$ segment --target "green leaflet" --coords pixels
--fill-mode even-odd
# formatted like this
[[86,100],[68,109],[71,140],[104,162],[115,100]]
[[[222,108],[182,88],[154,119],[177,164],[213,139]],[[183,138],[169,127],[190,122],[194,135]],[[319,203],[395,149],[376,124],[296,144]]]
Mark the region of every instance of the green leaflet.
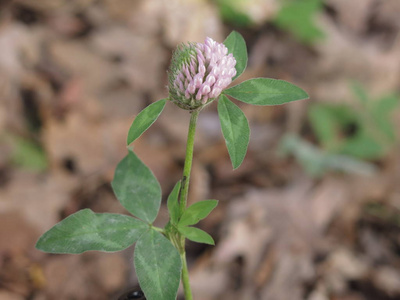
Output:
[[249,141],[250,134],[250,130],[248,122],[246,117],[239,107],[229,100],[226,96],[222,95],[219,100],[218,105],[218,112],[222,131],[231,160],[234,169],[239,167],[243,161],[246,154]]
[[118,165],[115,172],[114,178],[112,182],[112,187],[117,198],[126,209],[135,216],[151,224],[155,219],[159,210],[161,202],[161,188],[157,180],[149,168],[141,162],[139,158],[130,150],[128,154]]
[[193,204],[185,210],[181,217],[179,221],[178,226],[184,226],[197,224],[198,222],[208,216],[213,209],[217,206],[218,202],[217,200],[202,200],[204,201],[200,201]]
[[141,288],[145,294],[147,300],[176,300],[177,292],[180,280],[182,266],[180,256],[178,252],[171,242],[162,235],[154,230],[150,230],[141,236],[135,247],[134,256],[134,264]]
[[238,32],[234,31],[232,31],[230,35],[225,39],[224,44],[228,49],[228,52],[233,54],[236,60],[236,63],[235,68],[237,72],[235,76],[232,79],[232,81],[241,75],[244,71],[247,65],[248,56],[247,53],[247,49],[246,44],[243,38]]
[[278,105],[293,101],[305,99],[309,97],[305,91],[295,85],[283,80],[272,79],[268,78],[255,78],[243,82],[224,91],[224,94],[229,95],[238,100],[249,104],[258,105]]
[[170,215],[171,223],[176,224],[177,224],[180,216],[180,209],[178,200],[181,183],[179,180],[171,192],[168,198],[167,203],[168,210]]
[[148,225],[134,218],[125,215],[106,213],[95,213],[89,209],[83,209],[69,216],[54,226],[40,237],[35,247],[42,251],[52,253],[62,253],[77,254],[92,250],[108,252],[113,252],[123,250],[131,245],[148,229]]
[[134,120],[129,130],[127,140],[127,144],[129,145],[143,134],[157,119],[163,110],[165,106],[167,99],[163,99],[149,105],[138,114]]
[[202,230],[194,227],[178,227],[178,230],[188,239],[195,242],[208,244],[212,245],[216,245],[213,239],[209,234]]

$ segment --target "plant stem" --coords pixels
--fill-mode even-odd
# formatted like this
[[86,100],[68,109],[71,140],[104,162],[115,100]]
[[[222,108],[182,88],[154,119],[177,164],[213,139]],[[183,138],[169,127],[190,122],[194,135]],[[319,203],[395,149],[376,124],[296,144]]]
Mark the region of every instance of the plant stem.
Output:
[[[191,170],[193,158],[194,142],[196,126],[198,117],[200,110],[192,111],[190,121],[187,141],[185,162],[184,167],[180,193],[180,206],[181,214],[185,211],[187,204],[188,193],[190,177]],[[185,245],[185,238],[179,234],[180,238],[180,243],[179,247],[182,264],[182,282],[184,290],[185,300],[193,300],[189,279],[189,275],[186,258]]]
[[181,252],[182,270],[182,280],[185,298],[185,300],[193,300],[193,298],[190,285],[189,276],[186,258],[186,254],[184,251],[182,254]]
[[181,214],[186,209],[188,193],[189,183],[192,164],[193,157],[194,141],[196,126],[198,117],[200,110],[196,110],[191,113],[187,142],[186,153],[183,174],[180,193],[180,204]]

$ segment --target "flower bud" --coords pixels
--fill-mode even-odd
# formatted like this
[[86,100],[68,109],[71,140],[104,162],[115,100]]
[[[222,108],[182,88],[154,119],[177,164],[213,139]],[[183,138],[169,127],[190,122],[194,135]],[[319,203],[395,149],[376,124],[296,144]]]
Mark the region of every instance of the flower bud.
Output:
[[235,69],[236,61],[232,54],[228,54],[228,50],[224,44],[215,42],[212,38],[207,37],[204,43],[194,43],[182,44],[178,46],[173,55],[168,77],[169,81],[169,99],[183,109],[192,110],[196,109],[216,99],[227,86],[232,82],[232,78],[237,74]]

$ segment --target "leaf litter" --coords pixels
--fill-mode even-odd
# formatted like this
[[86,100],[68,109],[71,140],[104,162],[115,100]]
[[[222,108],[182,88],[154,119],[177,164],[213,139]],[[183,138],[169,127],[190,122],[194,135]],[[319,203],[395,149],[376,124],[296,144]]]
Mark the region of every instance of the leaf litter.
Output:
[[[82,256],[46,255],[34,249],[35,241],[43,231],[77,210],[88,207],[98,212],[124,212],[112,195],[110,184],[116,164],[125,154],[126,133],[135,115],[147,105],[166,96],[166,71],[172,50],[178,42],[201,41],[206,35],[221,40],[231,29],[229,22],[224,24],[215,4],[201,0],[185,2],[177,1],[46,1],[34,2],[15,0],[0,5],[0,299],[115,299],[128,287],[137,283],[132,266],[132,249],[116,254],[87,253]],[[210,218],[199,223],[216,241],[216,247],[188,243],[188,254],[195,298],[200,300],[225,299],[267,299],[314,300],[325,299],[394,300],[400,297],[399,217],[400,201],[400,160],[398,147],[386,156],[373,162],[380,171],[370,177],[330,172],[317,179],[312,178],[291,158],[280,159],[275,155],[281,138],[286,131],[300,134],[314,141],[306,120],[307,102],[295,107],[255,108],[241,105],[254,130],[247,155],[241,168],[233,172],[215,117],[217,107],[212,104],[202,116],[209,121],[203,123],[200,116],[190,202],[215,198],[221,202]],[[249,44],[249,67],[242,78],[261,76],[291,80],[303,87],[315,102],[351,103],[355,100],[349,85],[351,79],[364,84],[373,99],[398,89],[400,80],[399,55],[400,8],[396,0],[370,1],[326,1],[314,22],[324,33],[324,38],[311,45],[304,45],[287,32],[270,24],[279,7],[278,1],[252,2],[252,15],[258,5],[269,12],[264,15],[258,14],[254,26],[241,30]],[[161,183],[164,199],[180,178],[188,117],[167,105],[165,112],[149,131],[133,145],[139,156],[152,169]],[[34,171],[15,164],[12,158],[15,150],[6,135],[20,137],[43,149],[47,162],[44,168]],[[168,220],[164,201],[163,210],[158,222],[161,227]],[[399,110],[393,114],[395,124],[400,124]]]

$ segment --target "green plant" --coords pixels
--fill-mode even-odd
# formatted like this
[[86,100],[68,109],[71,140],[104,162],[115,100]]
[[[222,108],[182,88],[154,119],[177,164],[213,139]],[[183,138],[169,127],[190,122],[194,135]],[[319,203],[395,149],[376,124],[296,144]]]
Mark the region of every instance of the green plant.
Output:
[[363,175],[371,175],[375,173],[376,167],[371,164],[350,156],[341,154],[329,153],[296,135],[289,134],[284,136],[280,143],[278,153],[283,156],[293,155],[309,175],[313,177],[319,177],[330,171],[335,171]]
[[309,112],[309,120],[312,128],[317,137],[319,142],[324,150],[330,153],[341,154],[347,155],[362,159],[379,159],[386,155],[392,148],[396,142],[395,126],[392,121],[391,114],[400,103],[398,95],[390,95],[377,99],[370,99],[363,88],[359,85],[353,85],[353,90],[359,101],[359,105],[353,106],[348,105],[316,104],[311,105]]
[[250,16],[246,13],[245,9],[248,4],[248,0],[216,0],[216,3],[219,9],[220,14],[222,19],[227,22],[236,26],[243,27],[247,27],[253,25],[253,22]]
[[39,144],[34,141],[30,139],[15,135],[11,134],[5,134],[0,137],[0,140],[4,140],[11,147],[12,151],[10,159],[12,164],[16,165],[16,166],[26,170],[38,171],[39,172],[46,170],[48,166],[48,162],[45,151]]
[[321,11],[322,5],[322,0],[285,0],[281,9],[273,20],[273,23],[280,28],[292,33],[295,38],[304,43],[310,44],[324,37],[323,31],[316,25],[314,19],[317,13]]
[[191,117],[189,125],[185,162],[182,179],[175,186],[168,198],[169,221],[164,228],[155,227],[153,223],[157,216],[161,202],[161,187],[152,173],[130,148],[127,155],[117,166],[112,186],[118,200],[134,217],[117,214],[97,214],[88,209],[81,210],[65,219],[46,232],[38,241],[36,247],[43,251],[53,253],[80,253],[91,250],[110,252],[122,250],[136,242],[134,257],[135,267],[140,285],[148,300],[175,300],[180,280],[182,280],[186,300],[192,299],[187,267],[185,247],[185,238],[199,243],[214,244],[212,237],[205,232],[193,226],[206,217],[217,205],[217,200],[203,200],[186,208],[193,154],[196,123],[200,112],[209,104],[218,99],[218,111],[222,130],[234,170],[240,166],[246,154],[250,132],[248,122],[243,112],[226,96],[230,96],[248,104],[263,105],[275,105],[297,100],[308,98],[307,93],[294,85],[285,81],[263,78],[250,79],[230,88],[225,88],[246,69],[247,55],[246,45],[241,35],[233,31],[222,45],[207,37],[205,44],[192,43],[179,45],[174,54],[169,72],[169,97],[158,101],[150,105],[137,115],[128,133],[127,145],[131,144],[138,138],[155,122],[169,100],[190,113]]
[[308,115],[310,126],[317,139],[319,147],[295,135],[285,135],[280,144],[279,153],[283,155],[293,155],[304,168],[306,172],[312,176],[318,177],[329,171],[336,171],[366,175],[372,175],[377,169],[373,164],[363,160],[375,160],[383,158],[395,145],[397,140],[395,127],[390,116],[400,103],[398,95],[390,95],[374,100],[370,99],[363,87],[358,84],[353,84],[352,89],[358,101],[358,105],[317,103],[309,106]]

